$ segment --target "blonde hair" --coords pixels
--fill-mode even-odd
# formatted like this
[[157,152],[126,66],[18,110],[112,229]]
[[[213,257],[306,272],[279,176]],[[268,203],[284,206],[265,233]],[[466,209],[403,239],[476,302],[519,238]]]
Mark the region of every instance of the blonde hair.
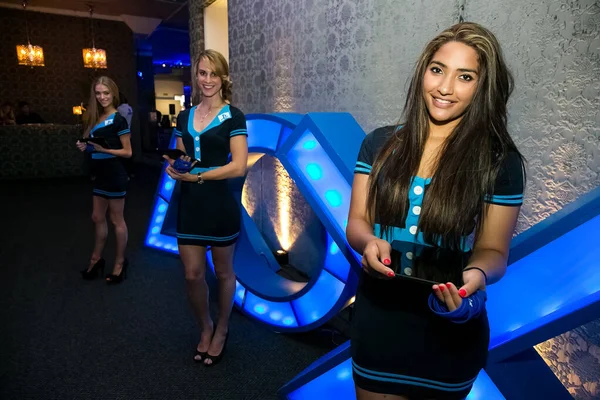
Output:
[[198,54],[192,66],[192,77],[193,87],[192,100],[193,104],[198,104],[201,100],[202,96],[197,77],[197,75],[199,68],[199,63],[204,59],[209,61],[213,64],[216,74],[220,77],[222,82],[221,95],[225,102],[230,103],[232,96],[232,82],[229,76],[229,66],[224,56],[220,52],[211,49],[207,49]]
[[100,76],[93,81],[90,91],[90,96],[87,109],[84,117],[85,127],[84,137],[89,136],[89,132],[97,123],[100,117],[101,111],[103,111],[103,107],[98,102],[96,98],[95,89],[97,85],[101,84],[107,86],[113,97],[112,104],[116,110],[120,102],[119,97],[119,90],[115,82],[111,79],[105,76]]

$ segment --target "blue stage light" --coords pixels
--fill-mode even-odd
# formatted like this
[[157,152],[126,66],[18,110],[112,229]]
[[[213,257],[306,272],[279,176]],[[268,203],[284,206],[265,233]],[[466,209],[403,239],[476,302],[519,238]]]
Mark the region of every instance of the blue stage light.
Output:
[[274,311],[269,314],[269,318],[273,320],[273,321],[277,321],[281,320],[283,316],[281,312],[277,311]]
[[323,176],[323,172],[319,165],[315,163],[311,163],[306,166],[306,172],[307,172],[311,179],[316,180],[321,179]]
[[306,140],[306,142],[305,140],[302,146],[304,150],[312,150],[316,148],[317,147],[317,143],[316,140]]
[[[343,231],[343,224],[347,216],[352,176],[340,172],[339,156],[355,158],[364,133],[350,114],[313,114],[303,117],[296,114],[281,114],[247,115],[248,141],[249,153],[269,154],[279,159],[313,209],[328,232],[324,262],[309,284],[290,282],[274,273],[279,266],[272,258],[272,252],[265,243],[261,244],[260,233],[251,218],[245,218],[236,248],[236,254],[243,250],[243,256],[235,256],[234,267],[238,275],[234,303],[245,313],[281,331],[304,331],[323,324],[343,307],[354,293],[357,278],[352,271],[360,268],[355,255],[349,249]],[[177,253],[176,238],[160,233],[175,184],[163,170],[156,198],[156,206],[146,244],[151,247],[165,249],[164,244],[170,244],[169,252]],[[329,141],[338,136],[345,136],[337,139],[342,145],[334,150]],[[175,148],[176,138],[172,135],[169,148]],[[255,257],[247,253],[253,251],[261,254]],[[236,195],[241,196],[241,188]]]
[[340,193],[336,190],[329,190],[325,193],[325,197],[329,203],[332,207],[338,207],[343,204],[342,203],[342,197]]

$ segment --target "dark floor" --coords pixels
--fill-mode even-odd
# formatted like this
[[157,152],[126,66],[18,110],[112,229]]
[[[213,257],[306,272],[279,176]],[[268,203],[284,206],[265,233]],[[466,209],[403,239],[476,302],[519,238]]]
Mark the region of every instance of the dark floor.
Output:
[[[144,248],[143,243],[159,170],[140,166],[129,188],[126,211],[130,237],[128,251],[130,263],[129,278],[122,284],[110,288],[102,280],[82,281],[78,271],[86,266],[93,246],[93,227],[91,221],[91,188],[87,179],[7,182],[0,183],[0,399],[275,399],[277,390],[312,362],[335,346],[324,334],[284,335],[271,332],[263,326],[237,312],[233,312],[230,337],[226,355],[218,366],[207,368],[193,363],[192,354],[200,336],[185,298],[182,269],[178,257]],[[111,234],[105,254],[107,261],[113,259],[113,239]]]

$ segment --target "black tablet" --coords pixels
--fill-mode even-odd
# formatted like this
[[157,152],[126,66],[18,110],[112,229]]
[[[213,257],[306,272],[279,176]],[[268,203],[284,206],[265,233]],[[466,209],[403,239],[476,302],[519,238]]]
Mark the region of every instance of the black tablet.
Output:
[[78,141],[86,143],[95,143],[105,148],[109,149],[111,148],[105,138],[97,137],[90,137],[86,138],[78,139]]
[[179,149],[168,149],[166,150],[162,150],[161,153],[174,160],[175,160],[181,157],[182,156],[186,156],[187,154],[181,150]]
[[462,277],[463,270],[467,265],[472,252],[455,251],[432,246],[426,246],[408,242],[398,241],[391,242],[392,250],[390,267],[395,273],[396,278],[403,279],[430,286],[436,284],[451,282],[459,289],[464,283]]

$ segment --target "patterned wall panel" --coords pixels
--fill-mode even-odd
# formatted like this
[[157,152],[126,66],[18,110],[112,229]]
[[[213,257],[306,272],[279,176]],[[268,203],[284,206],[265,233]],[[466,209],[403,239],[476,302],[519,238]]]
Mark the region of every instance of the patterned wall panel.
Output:
[[[313,111],[350,111],[366,131],[385,124],[395,123],[399,119],[413,65],[426,42],[438,32],[463,18],[484,24],[497,34],[516,79],[516,89],[510,103],[510,128],[518,145],[528,160],[528,181],[526,200],[518,227],[520,233],[600,184],[600,10],[597,0],[510,0],[499,2],[479,0],[381,2],[374,0],[284,0],[273,2],[262,0],[229,0],[231,73],[234,84],[234,103],[246,112],[292,111],[302,113]],[[538,346],[540,352],[577,399],[600,398],[600,323],[596,321]]]
[[[529,180],[519,230],[523,230],[550,215],[583,194],[600,185],[600,65],[600,7],[598,2],[593,0],[526,1],[512,0],[494,3],[482,0],[466,0],[464,13],[466,19],[480,22],[494,30],[504,47],[507,58],[515,74],[516,86],[510,106],[510,126],[519,147],[528,160]],[[538,351],[576,399],[600,399],[600,319],[537,346]]]
[[188,2],[189,14],[189,19],[190,49],[190,59],[193,63],[197,54],[204,49],[204,11],[206,0],[191,0]]
[[18,66],[15,45],[26,43],[24,12],[20,10],[2,8],[0,12],[0,100],[16,102],[23,100],[31,103],[33,107],[47,122],[60,123],[74,123],[78,120],[72,114],[72,107],[88,100],[91,83],[94,77],[103,74],[115,79],[121,91],[125,93],[131,105],[137,103],[133,33],[124,22],[100,20],[94,20],[95,41],[96,46],[107,51],[108,70],[96,70],[83,68],[82,48],[91,47],[90,19],[32,12],[28,12],[31,43],[43,47],[45,59],[45,67],[36,67]]

